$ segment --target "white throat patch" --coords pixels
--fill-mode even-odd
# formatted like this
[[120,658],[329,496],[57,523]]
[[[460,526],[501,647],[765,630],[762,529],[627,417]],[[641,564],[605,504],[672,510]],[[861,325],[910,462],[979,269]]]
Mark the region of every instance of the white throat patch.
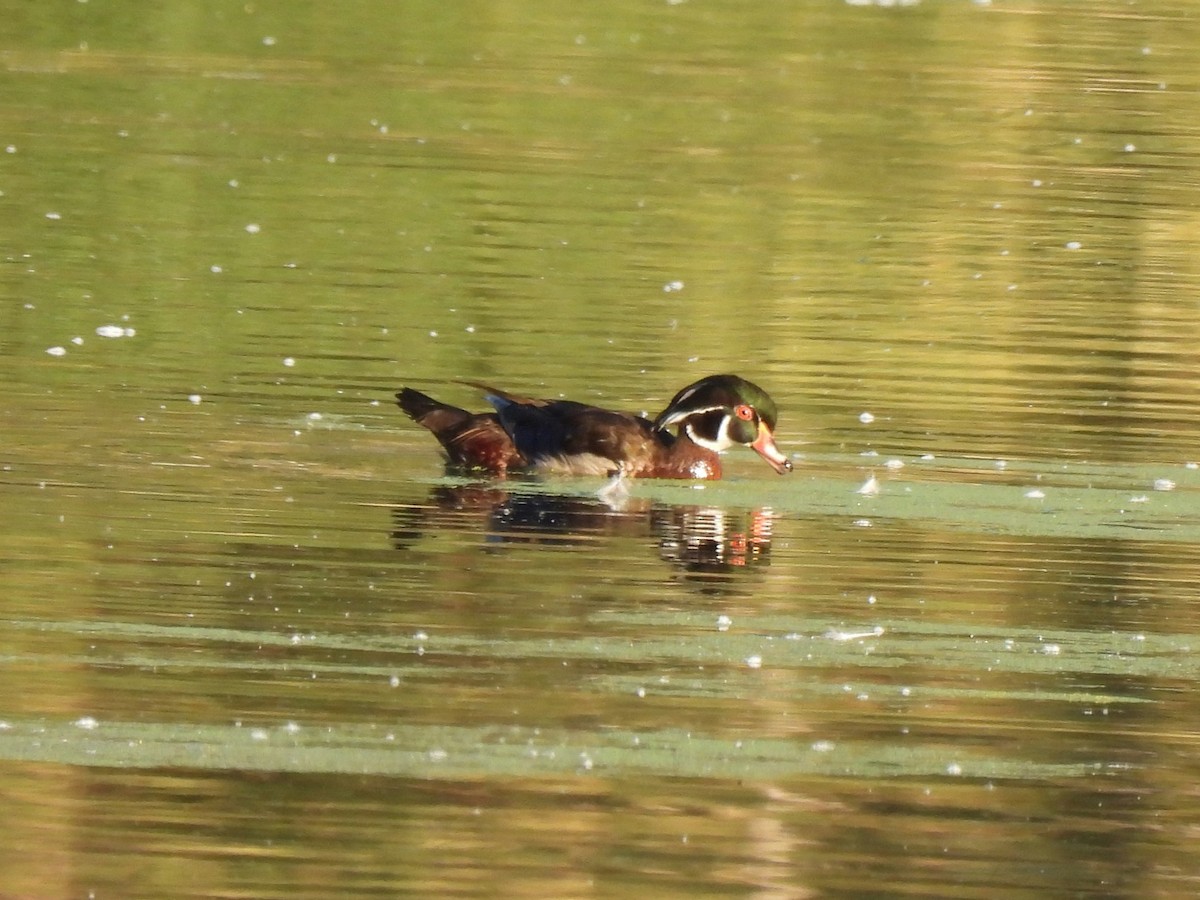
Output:
[[735,443],[728,434],[731,417],[727,415],[722,419],[717,438],[715,441],[697,435],[690,424],[685,425],[685,430],[689,438],[700,447],[716,452],[723,452]]

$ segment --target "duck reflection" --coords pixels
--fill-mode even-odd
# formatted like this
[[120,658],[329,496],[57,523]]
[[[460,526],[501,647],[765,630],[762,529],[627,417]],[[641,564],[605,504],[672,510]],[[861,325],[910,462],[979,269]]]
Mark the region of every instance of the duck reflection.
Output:
[[683,507],[660,507],[651,511],[651,531],[658,538],[660,557],[691,571],[710,571],[722,573],[750,566],[767,564],[770,552],[773,514],[770,509],[763,509],[731,511],[723,508],[687,506]]
[[393,511],[392,545],[399,550],[409,550],[424,536],[441,531],[482,528],[484,545],[497,549],[510,545],[582,546],[604,537],[642,537],[656,542],[659,558],[688,574],[726,576],[769,563],[773,514],[769,508],[747,510],[713,507],[670,505],[627,496],[616,508],[607,499],[517,492],[499,488],[491,484],[434,487],[425,504],[396,506]]

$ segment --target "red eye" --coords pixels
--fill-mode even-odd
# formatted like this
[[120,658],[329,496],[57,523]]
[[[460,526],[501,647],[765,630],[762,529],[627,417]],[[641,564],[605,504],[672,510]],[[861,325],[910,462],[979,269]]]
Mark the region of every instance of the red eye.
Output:
[[753,408],[747,405],[739,405],[734,410],[736,415],[741,419],[748,421],[752,420],[755,414]]

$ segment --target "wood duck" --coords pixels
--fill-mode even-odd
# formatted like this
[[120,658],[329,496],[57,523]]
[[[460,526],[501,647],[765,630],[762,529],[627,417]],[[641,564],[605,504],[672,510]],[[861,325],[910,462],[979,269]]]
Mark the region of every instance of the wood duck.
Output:
[[570,401],[525,398],[469,381],[483,391],[496,412],[474,413],[441,402],[406,386],[396,395],[399,408],[436,436],[454,466],[501,476],[517,471],[575,475],[599,475],[659,478],[719,479],[722,473],[718,454],[737,443],[751,447],[780,475],[793,467],[774,442],[777,406],[764,390],[735,374],[710,375],[680,390],[654,420]]

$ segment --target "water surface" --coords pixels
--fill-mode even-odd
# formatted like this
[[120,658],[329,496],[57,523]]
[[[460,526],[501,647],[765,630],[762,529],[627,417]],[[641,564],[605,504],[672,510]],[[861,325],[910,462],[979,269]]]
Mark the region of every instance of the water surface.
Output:
[[[1194,246],[1200,142],[1195,124],[1197,21],[1186,3],[794,3],[787,8],[695,1],[550,11],[529,4],[267,5],[31,6],[0,23],[0,127],[3,612],[0,617],[1,890],[14,896],[728,896],[1163,897],[1195,894],[1196,583],[1200,580],[1200,424],[1194,392],[1200,312]],[[730,453],[724,483],[639,483],[618,509],[599,500],[596,479],[482,483],[446,476],[434,443],[391,404],[402,383],[468,406],[482,401],[461,379],[654,414],[686,382],[735,370],[771,391],[795,474],[780,479],[750,453]]]

